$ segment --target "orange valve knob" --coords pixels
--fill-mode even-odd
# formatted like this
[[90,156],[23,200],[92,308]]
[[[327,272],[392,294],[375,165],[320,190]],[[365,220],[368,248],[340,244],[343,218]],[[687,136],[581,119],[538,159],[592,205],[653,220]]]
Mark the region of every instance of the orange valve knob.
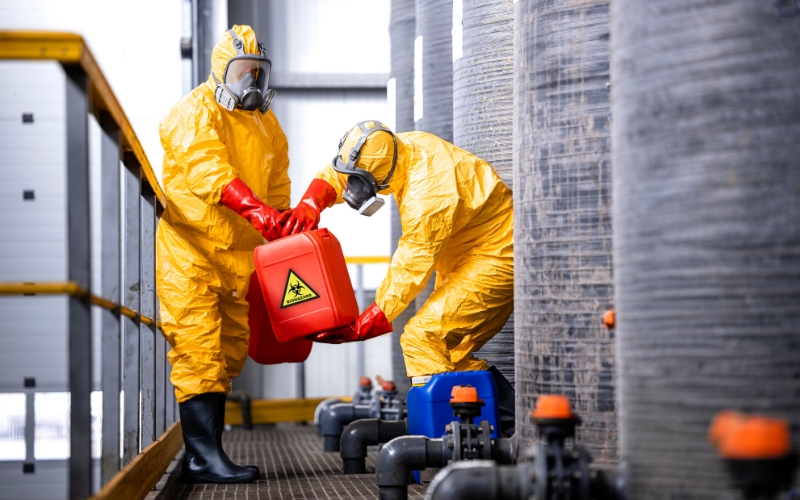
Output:
[[479,399],[477,390],[475,387],[467,386],[453,386],[451,393],[451,403],[476,403],[483,402],[483,400]]
[[379,375],[376,375],[376,379],[380,386],[383,391],[394,391],[396,390],[396,386],[394,382],[392,381],[388,381],[384,379]]
[[603,315],[602,319],[604,326],[608,329],[614,329],[615,325],[615,311],[613,309],[606,311]]
[[367,387],[372,386],[372,383],[369,377],[365,376],[361,376],[360,379],[360,386],[363,387]]
[[720,452],[723,457],[729,459],[747,460],[758,459],[773,459],[787,456],[790,451],[790,432],[788,422],[783,420],[760,417],[749,417],[738,425],[734,425],[729,430],[727,435],[720,444]]
[[566,396],[560,395],[543,395],[538,398],[536,408],[531,413],[531,417],[538,419],[572,419],[574,416],[571,409],[570,401]]
[[720,447],[722,443],[731,432],[733,428],[741,425],[746,420],[745,416],[737,412],[731,411],[724,411],[717,414],[710,427],[708,437],[709,441],[719,447]]

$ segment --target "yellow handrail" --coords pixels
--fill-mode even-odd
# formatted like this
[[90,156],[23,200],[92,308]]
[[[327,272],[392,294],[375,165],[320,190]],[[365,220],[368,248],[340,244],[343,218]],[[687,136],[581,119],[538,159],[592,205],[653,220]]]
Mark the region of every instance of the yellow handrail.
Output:
[[122,152],[132,152],[141,166],[143,175],[151,186],[162,206],[166,207],[166,199],[147,157],[128,119],[94,57],[82,37],[74,33],[27,31],[0,31],[0,59],[31,60],[53,60],[65,64],[79,64],[90,80],[88,95],[93,112],[98,116],[101,111],[108,112],[120,130],[120,148]]
[[137,311],[118,304],[110,300],[96,295],[83,288],[76,283],[68,281],[44,282],[39,283],[29,282],[0,282],[0,296],[7,296],[60,295],[67,295],[82,298],[88,298],[91,304],[113,311],[119,311],[122,315],[132,319],[138,319],[143,323],[147,325],[155,324],[156,328],[161,329],[161,323],[147,316],[140,315]]
[[389,256],[354,256],[350,257],[345,257],[346,264],[375,264],[390,263],[391,257]]

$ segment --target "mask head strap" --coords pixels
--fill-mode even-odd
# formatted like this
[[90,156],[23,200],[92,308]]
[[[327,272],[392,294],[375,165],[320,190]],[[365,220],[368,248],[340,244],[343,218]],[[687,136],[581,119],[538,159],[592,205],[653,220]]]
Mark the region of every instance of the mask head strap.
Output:
[[237,56],[245,55],[244,48],[244,44],[242,40],[238,38],[232,27],[226,31],[231,35],[233,44],[237,52]]
[[[377,120],[368,120],[357,123],[362,135],[357,142],[355,146],[351,149],[347,159],[347,164],[343,166],[340,160],[342,148],[346,139],[349,134],[349,131],[343,136],[339,143],[338,153],[333,163],[334,168],[342,173],[349,174],[353,174],[359,170],[373,178],[372,182],[375,186],[377,191],[383,190],[389,187],[388,183],[392,176],[396,166],[397,160],[397,144],[396,137],[390,129]],[[355,164],[360,154],[361,149],[370,135],[379,131],[387,132],[392,136],[394,147],[392,163],[390,171],[385,179],[379,183],[367,172],[357,168]],[[372,127],[367,128],[366,123],[372,123]]]

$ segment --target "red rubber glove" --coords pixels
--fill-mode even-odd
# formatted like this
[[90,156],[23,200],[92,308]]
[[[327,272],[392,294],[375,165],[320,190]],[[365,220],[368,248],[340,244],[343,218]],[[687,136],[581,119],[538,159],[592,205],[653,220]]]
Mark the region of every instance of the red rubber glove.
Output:
[[337,194],[334,188],[327,182],[316,177],[311,183],[297,206],[293,209],[285,212],[281,215],[280,222],[283,227],[282,236],[286,236],[316,229],[320,220],[321,211],[328,207],[336,198]]
[[281,237],[281,226],[279,222],[280,215],[278,211],[262,202],[241,179],[236,178],[223,189],[220,203],[233,211],[250,222],[254,228],[261,232],[265,239],[271,241]]
[[306,337],[310,340],[323,343],[338,344],[346,342],[361,341],[373,338],[393,331],[392,325],[378,306],[373,302],[357,319],[354,323],[329,332],[324,332]]

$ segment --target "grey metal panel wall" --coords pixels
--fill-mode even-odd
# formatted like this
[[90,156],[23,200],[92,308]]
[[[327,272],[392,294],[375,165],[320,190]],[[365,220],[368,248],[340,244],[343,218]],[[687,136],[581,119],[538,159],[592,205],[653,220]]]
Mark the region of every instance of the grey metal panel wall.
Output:
[[[512,154],[513,86],[513,0],[464,0],[461,24],[463,55],[453,63],[453,124],[454,144],[474,154],[490,163],[509,187],[513,187]],[[515,384],[514,351],[514,320],[513,314],[506,325],[478,351],[477,356],[496,366],[511,383]],[[454,25],[454,38],[459,35]],[[459,21],[454,16],[454,24]]]
[[588,448],[597,464],[610,465],[617,462],[614,341],[612,334],[601,326],[601,315],[612,304],[610,153],[607,82],[609,75],[608,39],[609,35],[608,2],[577,3],[565,0],[528,0],[515,4],[514,185],[515,239],[515,307],[518,431],[525,442],[534,439],[534,427],[526,417],[540,394],[566,394],[584,419],[577,432],[577,441]]
[[0,483],[2,487],[4,499],[69,499],[65,486],[68,478],[68,460],[43,460],[36,463],[35,474],[22,474],[19,462],[0,462]]
[[[775,17],[771,2],[691,0],[617,1],[612,3],[612,73],[614,194],[614,246],[621,412],[620,429],[621,454],[629,469],[630,498],[738,499],[706,435],[713,414],[725,408],[787,417],[796,429],[800,422],[800,329],[800,95],[800,19]],[[793,432],[794,448],[800,447],[800,433]]]
[[[392,0],[391,5],[390,35],[391,53],[391,77],[395,79],[395,132],[404,132],[414,130],[413,108],[414,76],[414,42],[416,26],[414,0]],[[400,394],[404,395],[410,388],[410,381],[407,377],[400,340],[404,327],[417,310],[413,302],[393,321],[392,348],[393,378]],[[395,251],[402,233],[400,218],[396,203],[392,197],[389,204],[391,215],[391,253]]]
[[[62,281],[67,279],[66,252],[66,194],[65,74],[57,63],[0,61],[0,88],[5,96],[0,102],[0,140],[3,150],[0,161],[0,231],[3,235],[0,245],[0,281]],[[63,297],[2,297],[0,304],[0,390],[22,390],[24,377],[35,377],[38,390],[67,391],[67,299]],[[25,200],[22,193],[28,190],[33,191],[33,199]],[[23,113],[32,115],[32,123],[23,123]]]

